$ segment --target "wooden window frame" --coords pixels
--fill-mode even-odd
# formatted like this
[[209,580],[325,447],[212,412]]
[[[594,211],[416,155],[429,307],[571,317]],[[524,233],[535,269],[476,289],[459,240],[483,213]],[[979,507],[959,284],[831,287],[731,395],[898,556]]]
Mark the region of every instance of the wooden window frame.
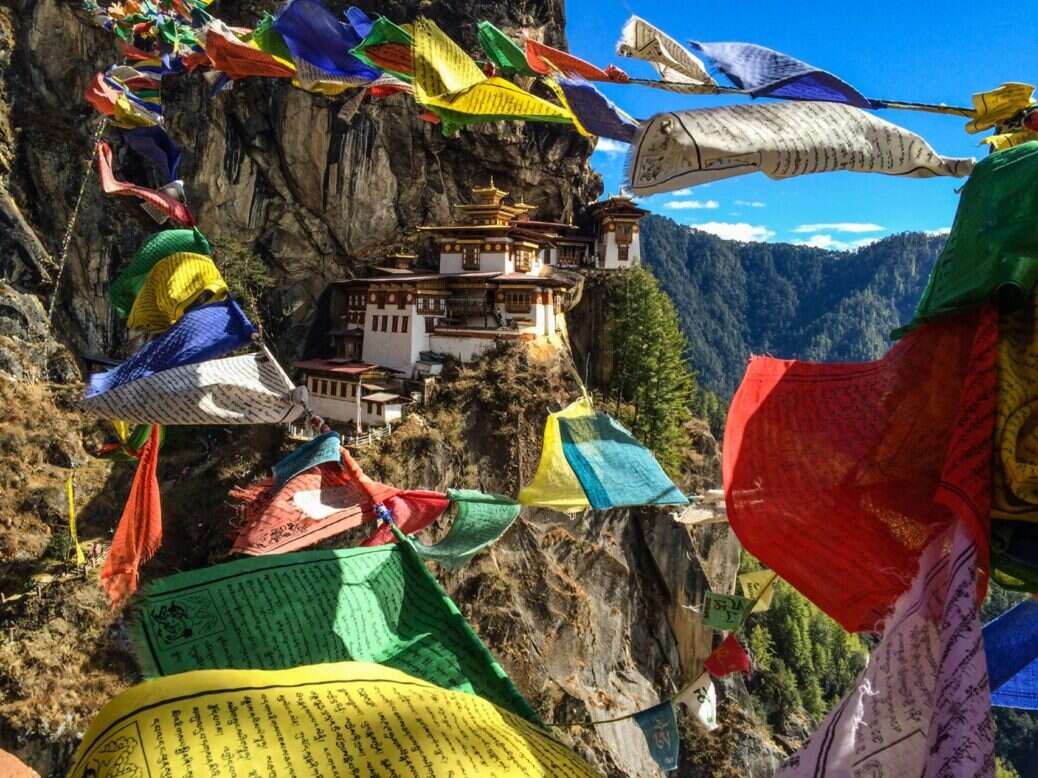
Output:
[[478,271],[480,268],[480,258],[481,246],[478,244],[461,244],[462,269],[465,271]]

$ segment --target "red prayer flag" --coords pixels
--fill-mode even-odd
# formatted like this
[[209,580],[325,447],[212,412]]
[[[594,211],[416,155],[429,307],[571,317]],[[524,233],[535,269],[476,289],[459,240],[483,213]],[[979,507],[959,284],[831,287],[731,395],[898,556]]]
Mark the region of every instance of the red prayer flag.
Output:
[[874,362],[823,364],[753,357],[729,410],[724,443],[724,481],[729,522],[744,547],[849,631],[873,631],[909,585],[918,568],[920,555],[931,539],[961,518],[979,547],[979,596],[986,592],[990,519],[992,445],[997,384],[996,357],[999,319],[994,305],[920,326],[892,347],[883,358]]
[[576,75],[588,80],[601,81],[607,81],[614,80],[606,71],[588,62],[563,51],[554,48],[526,37],[525,43],[527,63],[532,70],[543,75],[549,75],[557,70],[569,76]]
[[168,194],[115,179],[112,169],[112,154],[110,146],[104,140],[97,143],[98,173],[102,188],[105,193],[111,195],[137,197],[182,224],[190,227],[195,225],[193,216],[185,204]]
[[107,116],[113,116],[115,111],[115,102],[121,93],[109,84],[102,73],[97,73],[87,86],[84,95],[85,99],[101,113]]
[[750,661],[749,657],[733,633],[729,634],[718,647],[704,662],[704,668],[715,677],[720,678],[735,672],[750,672]]
[[218,21],[209,25],[206,32],[205,51],[214,69],[224,72],[232,80],[253,76],[293,78],[295,74],[294,70],[280,63],[270,54],[248,45],[239,40],[229,28]]
[[[427,527],[439,518],[449,506],[449,500],[445,494],[425,491],[403,491],[383,503],[390,512],[398,529],[405,535],[413,534]],[[393,542],[395,538],[390,527],[383,523],[360,546],[375,546]]]
[[119,605],[138,589],[139,566],[155,554],[161,543],[162,531],[161,504],[157,473],[159,442],[159,426],[153,426],[148,441],[142,449],[138,465],[127,501],[101,573],[101,581],[113,605]]

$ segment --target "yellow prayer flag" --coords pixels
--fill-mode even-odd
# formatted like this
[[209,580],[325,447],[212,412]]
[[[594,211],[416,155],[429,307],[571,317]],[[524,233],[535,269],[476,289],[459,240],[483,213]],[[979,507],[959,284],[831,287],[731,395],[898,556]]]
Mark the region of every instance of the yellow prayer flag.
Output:
[[419,775],[436,777],[490,775],[506,778],[592,778],[596,774],[584,760],[533,724],[475,695],[447,690],[387,667],[357,661],[305,666],[283,671],[209,670],[189,672],[144,682],[118,695],[94,718],[75,755],[69,778],[112,778],[131,775],[277,775],[364,776]]
[[1025,307],[1000,317],[997,364],[999,385],[995,424],[995,462],[991,514],[994,518],[1038,522],[1038,401],[1038,313],[1038,290]]
[[972,97],[975,112],[974,117],[966,126],[966,132],[974,134],[985,131],[1011,118],[1020,111],[1031,105],[1035,86],[1021,83],[1006,83],[991,91],[976,94]]
[[1028,142],[1038,140],[1038,132],[1027,130],[1020,131],[995,135],[983,138],[981,142],[990,146],[996,151],[1000,151],[1017,146],[1021,145]]
[[85,555],[79,543],[77,533],[74,488],[74,474],[70,474],[67,480],[66,487],[68,506],[70,536],[75,548],[77,565],[83,565],[86,561]]
[[541,458],[533,481],[519,492],[518,500],[521,504],[549,508],[565,513],[579,512],[591,508],[584,490],[565,457],[558,418],[574,418],[593,415],[594,411],[588,398],[581,398],[560,412],[549,415],[545,427]]
[[154,265],[134,303],[128,317],[128,326],[132,329],[148,332],[161,332],[179,320],[183,313],[205,293],[211,293],[213,300],[222,300],[226,295],[228,290],[225,282],[216,266],[210,257],[193,253],[177,253],[164,258]]
[[125,444],[127,440],[130,431],[130,427],[129,423],[123,420],[113,419],[109,421],[121,443]]
[[469,116],[484,117],[488,120],[513,118],[541,121],[572,122],[572,114],[567,110],[528,93],[505,79],[492,77],[461,93],[427,98],[425,103],[429,108],[444,109]]
[[429,99],[462,91],[486,80],[485,75],[471,57],[448,37],[429,19],[418,19],[414,25],[413,52],[415,97],[420,104],[428,104]]
[[146,110],[130,101],[126,95],[120,94],[116,99],[114,106],[114,112],[112,123],[117,127],[127,129],[156,126],[159,122],[158,115]]
[[738,577],[740,585],[745,597],[757,600],[751,612],[763,612],[770,608],[775,588],[775,583],[777,579],[777,574],[770,570],[763,570],[755,572],[747,573]]

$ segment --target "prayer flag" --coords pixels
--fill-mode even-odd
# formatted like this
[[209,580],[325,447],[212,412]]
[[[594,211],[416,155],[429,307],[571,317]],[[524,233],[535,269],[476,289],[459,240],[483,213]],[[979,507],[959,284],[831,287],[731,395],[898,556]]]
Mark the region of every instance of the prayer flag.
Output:
[[604,413],[595,413],[586,416],[560,417],[558,421],[564,456],[580,483],[592,508],[597,510],[640,505],[688,505],[688,500],[680,492],[662,469],[649,450],[636,441],[621,424]]
[[966,176],[973,168],[974,160],[940,157],[921,137],[855,107],[836,103],[787,102],[746,104],[659,114],[644,122],[629,152],[627,174],[630,190],[641,197],[760,171],[774,179],[839,170],[880,173],[905,177]]
[[673,707],[670,700],[633,715],[634,719],[641,729],[653,759],[664,772],[676,770],[678,766],[679,746],[679,737]]
[[747,573],[738,576],[739,583],[746,597],[752,600],[757,600],[751,612],[762,612],[769,609],[773,598],[777,577],[775,573],[769,570],[763,570],[755,572]]
[[323,550],[249,558],[181,573],[150,583],[137,603],[138,618],[130,628],[134,648],[146,677],[209,669],[248,669],[275,670],[323,662],[372,661],[405,672],[443,688],[476,695],[534,723],[541,721],[406,540],[398,544],[367,548]]
[[991,692],[991,703],[996,706],[1038,711],[1038,599],[1027,598],[983,627],[983,641]]
[[303,413],[303,405],[295,399],[296,390],[279,366],[265,353],[255,353],[180,366],[153,374],[87,399],[80,404],[84,411],[106,418],[119,418],[134,423],[198,426],[202,425],[271,424],[289,423]]
[[97,158],[98,174],[102,189],[107,194],[112,195],[137,197],[183,225],[194,226],[194,220],[189,210],[185,204],[166,194],[154,190],[117,180],[112,171],[112,154],[110,146],[105,141],[98,141],[97,146]]
[[624,56],[642,59],[652,64],[661,79],[671,82],[708,85],[715,85],[714,80],[708,73],[702,61],[676,40],[644,20],[634,15],[625,23],[616,51]]
[[414,41],[412,35],[402,28],[381,15],[373,24],[371,30],[361,43],[351,50],[352,54],[368,64],[378,68],[406,82],[411,82],[415,74],[415,70],[412,49]]
[[89,398],[123,385],[167,369],[214,359],[249,344],[257,331],[234,300],[225,300],[188,310],[171,328],[145,344],[125,362],[106,372],[94,374],[89,377],[85,396]]
[[559,76],[556,81],[546,80],[550,87],[556,85],[561,93],[560,100],[570,111],[578,128],[590,135],[617,140],[624,143],[632,143],[638,131],[638,123],[605,97],[594,85],[586,81]]
[[525,42],[526,61],[530,69],[536,73],[543,75],[549,75],[557,72],[569,76],[575,76],[594,81],[610,81],[623,79],[612,76],[604,70],[573,55],[526,37]]
[[476,696],[447,690],[390,668],[368,663],[347,662],[322,664],[277,671],[247,670],[197,671],[145,682],[119,694],[96,715],[74,756],[69,778],[87,778],[126,775],[210,773],[278,775],[411,775],[460,776],[491,772],[498,778],[594,778],[596,773],[583,759],[553,739],[547,731]]
[[0,750],[0,774],[8,778],[40,778],[38,773],[30,768],[15,756],[5,751]]
[[1038,142],[1031,142],[990,155],[979,162],[964,187],[950,234],[932,271],[911,323],[894,334],[896,338],[920,322],[981,305],[997,297],[1004,310],[1024,307],[1038,281],[1038,234],[1034,215],[1038,210],[1038,188],[1033,184],[1038,178]]
[[722,450],[728,521],[744,547],[849,631],[870,631],[885,618],[917,568],[919,556],[931,538],[961,519],[971,529],[982,549],[979,594],[985,592],[988,537],[990,532],[992,447],[996,397],[997,310],[990,307],[924,326],[911,333],[875,362],[827,364],[753,357],[730,406]]
[[162,533],[161,502],[157,477],[159,434],[157,427],[152,427],[149,439],[142,450],[129,494],[101,573],[102,585],[114,605],[119,605],[138,589],[139,566],[156,554],[161,543]]
[[[1038,407],[1038,294],[1037,289],[1032,291],[1029,303],[1023,309],[1000,315],[997,368],[998,366],[998,391],[995,440],[994,487],[992,501],[992,516],[999,519],[1038,522]],[[1036,235],[1034,266],[1038,273],[1038,235]]]
[[179,320],[189,307],[208,295],[210,299],[218,301],[227,296],[227,286],[211,257],[199,254],[177,253],[158,261],[149,273],[131,308],[127,321],[129,329],[153,333],[162,332]]
[[154,234],[143,243],[127,266],[121,271],[109,288],[108,296],[113,307],[120,316],[124,317],[128,316],[137,295],[140,291],[153,267],[161,260],[171,255],[183,253],[211,255],[211,247],[204,235],[197,228],[190,230],[165,230]]
[[125,129],[121,131],[121,136],[128,146],[141,156],[155,164],[165,182],[170,182],[176,179],[176,172],[181,159],[181,151],[161,126]]
[[718,727],[717,718],[717,704],[716,691],[709,673],[704,672],[691,684],[676,695],[672,701],[680,714],[693,717],[707,732],[713,731]]
[[344,11],[344,15],[359,40],[363,40],[370,33],[373,26],[372,20],[360,9],[355,6],[351,6]]
[[1000,151],[1022,145],[1031,142],[1038,141],[1038,132],[1030,130],[1021,130],[1023,131],[1012,132],[989,136],[982,139],[981,142],[987,145],[994,151]]
[[297,475],[327,462],[339,462],[341,454],[341,437],[338,432],[330,431],[317,436],[299,447],[272,467],[274,486],[279,487],[284,486],[287,482]]
[[449,569],[460,569],[481,551],[494,543],[507,532],[519,515],[521,506],[509,498],[494,494],[485,494],[472,490],[448,490],[447,498],[456,508],[456,514],[447,536],[431,547],[413,540],[414,549],[423,560],[434,561]]
[[925,776],[994,776],[994,736],[988,678],[976,599],[977,558],[984,555],[972,538],[973,531],[960,522],[930,539],[909,589],[901,595],[859,684],[833,709],[803,748],[788,760],[776,778],[816,778],[823,775]]
[[539,74],[528,66],[525,51],[508,36],[488,21],[478,21],[478,37],[481,48],[493,64],[498,72],[506,76],[515,74],[527,76],[535,76]]
[[714,629],[731,631],[738,629],[749,614],[754,600],[736,595],[721,595],[711,592],[707,592],[704,597],[702,616],[703,622]]
[[290,78],[295,76],[295,68],[262,50],[254,43],[246,43],[239,39],[229,27],[219,20],[213,20],[204,27],[204,49],[212,63],[213,68],[226,73],[228,77],[235,80],[251,76]]
[[292,55],[297,68],[297,76],[303,84],[321,81],[333,81],[350,84],[363,84],[374,80],[381,74],[351,54],[350,50],[361,44],[361,39],[351,27],[340,22],[318,0],[291,0],[279,13],[274,23],[274,28],[281,36]]
[[746,43],[703,43],[692,41],[692,45],[710,57],[718,68],[738,87],[754,97],[767,97],[848,104],[863,109],[874,108],[873,103],[848,84],[835,76],[797,59],[762,46]]
[[467,53],[463,50],[430,20],[420,18],[415,23],[413,52],[414,62],[414,83],[416,99],[423,105],[429,105],[438,97],[461,93],[487,80],[485,75]]
[[532,482],[520,491],[518,498],[520,504],[548,508],[565,513],[581,512],[591,507],[583,487],[567,461],[563,448],[559,421],[564,418],[573,418],[593,415],[594,411],[589,400],[581,398],[559,412],[550,414],[545,423],[540,461]]
[[1006,83],[993,90],[973,95],[974,115],[966,127],[967,132],[973,134],[992,129],[1014,117],[1032,104],[1035,86],[1021,83]]
[[76,560],[76,564],[80,566],[85,564],[86,558],[78,539],[76,523],[75,490],[74,492],[74,475],[70,474],[66,483],[66,493],[68,506],[69,526],[70,538],[75,551]]
[[705,661],[704,666],[709,673],[715,677],[721,678],[735,672],[750,672],[750,659],[734,634],[729,634]]

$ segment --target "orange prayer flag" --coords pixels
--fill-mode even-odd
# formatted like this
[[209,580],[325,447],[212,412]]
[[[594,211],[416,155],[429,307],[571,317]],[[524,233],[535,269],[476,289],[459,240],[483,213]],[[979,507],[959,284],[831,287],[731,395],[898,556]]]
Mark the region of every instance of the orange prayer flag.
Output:
[[101,581],[113,605],[119,605],[138,589],[139,566],[152,557],[160,546],[162,537],[161,504],[157,474],[159,442],[159,426],[153,426],[149,440],[143,448],[127,501],[101,573]]

